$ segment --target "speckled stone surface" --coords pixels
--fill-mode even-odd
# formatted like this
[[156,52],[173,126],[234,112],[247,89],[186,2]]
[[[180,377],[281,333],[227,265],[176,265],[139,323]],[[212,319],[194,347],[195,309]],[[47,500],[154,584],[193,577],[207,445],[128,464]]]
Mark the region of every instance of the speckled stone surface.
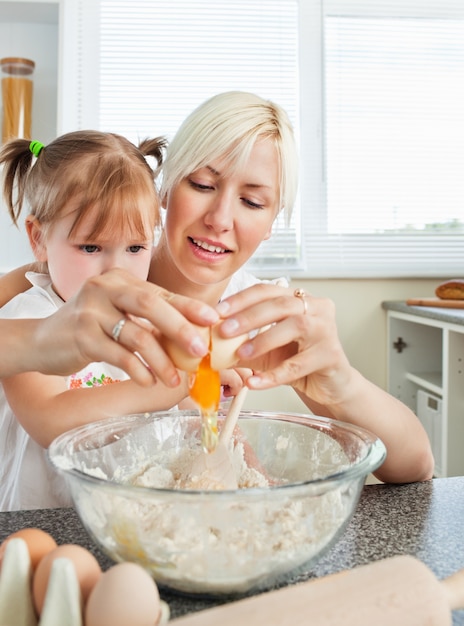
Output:
[[382,308],[386,310],[390,310],[417,316],[460,325],[464,325],[464,309],[456,309],[436,307],[415,306],[409,305],[404,301],[384,301],[382,304]]
[[[405,485],[365,485],[360,500],[353,517],[339,540],[312,569],[302,568],[288,577],[280,586],[297,583],[399,554],[409,554],[421,559],[440,580],[464,567],[464,477],[453,477]],[[40,527],[52,534],[58,543],[77,543],[91,550],[96,556],[105,570],[113,563],[97,549],[83,527],[73,509],[56,509],[52,510],[26,511],[0,513],[0,542],[11,533],[26,526]],[[170,605],[172,618],[214,606],[228,600],[186,597],[161,589],[161,595]],[[464,626],[464,610],[453,612],[453,626]]]

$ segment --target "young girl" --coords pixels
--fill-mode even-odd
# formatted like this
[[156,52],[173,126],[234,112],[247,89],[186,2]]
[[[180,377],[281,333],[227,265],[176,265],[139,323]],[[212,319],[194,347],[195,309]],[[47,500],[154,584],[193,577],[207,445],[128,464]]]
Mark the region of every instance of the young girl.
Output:
[[[17,221],[24,205],[28,204],[30,213],[26,219],[26,228],[32,249],[43,273],[27,273],[32,288],[17,296],[0,310],[2,318],[44,317],[50,315],[77,292],[86,280],[116,267],[126,271],[137,280],[146,280],[152,253],[154,232],[159,220],[159,203],[153,180],[154,174],[143,155],[153,155],[161,164],[163,140],[144,141],[143,153],[124,138],[113,134],[90,131],[79,131],[62,136],[46,146],[21,139],[13,140],[4,146],[0,154],[5,170],[4,192],[12,218]],[[173,390],[158,384],[148,388],[138,386],[120,369],[97,362],[66,378],[31,372],[5,378],[0,396],[0,510],[62,506],[71,503],[62,481],[48,465],[45,449],[57,435],[73,427],[109,416],[169,408],[188,393],[187,380]],[[113,329],[113,339],[118,341],[126,322],[125,316]]]

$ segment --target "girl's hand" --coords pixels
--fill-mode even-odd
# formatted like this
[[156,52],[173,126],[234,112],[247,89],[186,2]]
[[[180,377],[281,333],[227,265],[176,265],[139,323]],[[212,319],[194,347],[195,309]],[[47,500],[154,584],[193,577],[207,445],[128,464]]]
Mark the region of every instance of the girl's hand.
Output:
[[222,392],[221,397],[222,401],[226,400],[226,401],[237,395],[244,385],[249,377],[253,374],[253,371],[247,368],[238,368],[234,369],[229,369],[220,371]]

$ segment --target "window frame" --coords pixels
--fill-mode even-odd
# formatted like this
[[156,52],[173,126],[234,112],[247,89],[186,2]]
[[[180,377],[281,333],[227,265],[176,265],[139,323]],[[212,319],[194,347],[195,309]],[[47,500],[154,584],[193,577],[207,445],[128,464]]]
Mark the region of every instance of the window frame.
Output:
[[[323,226],[327,213],[324,95],[324,12],[327,4],[346,15],[395,16],[464,17],[464,8],[455,0],[436,0],[424,3],[419,0],[408,0],[406,8],[402,0],[391,0],[375,3],[370,0],[299,0],[299,99],[300,121],[299,149],[300,153],[300,183],[299,187],[301,244],[301,258],[299,264],[280,267],[250,264],[250,268],[263,277],[272,277],[284,271],[290,278],[407,278],[453,276],[464,276],[464,235],[385,234],[329,236]],[[63,99],[59,108],[61,132],[79,128],[96,127],[98,116],[98,0],[64,1],[67,7],[63,35],[66,39],[66,54],[63,60]]]

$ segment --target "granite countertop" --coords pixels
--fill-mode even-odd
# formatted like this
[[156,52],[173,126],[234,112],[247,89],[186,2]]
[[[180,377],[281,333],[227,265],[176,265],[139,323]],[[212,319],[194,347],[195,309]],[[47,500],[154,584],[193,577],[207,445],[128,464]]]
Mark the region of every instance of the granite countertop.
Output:
[[[410,554],[424,562],[440,580],[464,567],[464,477],[452,477],[404,485],[388,485],[378,484],[365,486],[353,517],[341,538],[312,570],[302,568],[288,577],[284,585],[293,584],[399,554]],[[50,509],[46,510],[9,512],[0,513],[0,542],[11,533],[26,526],[40,527],[50,533],[58,543],[77,543],[91,550],[105,570],[113,563],[97,549],[83,527],[74,509]],[[223,600],[184,596],[161,589],[161,596],[170,606],[172,619],[191,612],[209,608],[227,601]],[[464,626],[464,610],[453,611],[453,626]]]
[[384,301],[381,303],[383,309],[399,312],[444,322],[456,324],[460,325],[464,325],[464,309],[460,308],[449,308],[409,305],[404,301]]

